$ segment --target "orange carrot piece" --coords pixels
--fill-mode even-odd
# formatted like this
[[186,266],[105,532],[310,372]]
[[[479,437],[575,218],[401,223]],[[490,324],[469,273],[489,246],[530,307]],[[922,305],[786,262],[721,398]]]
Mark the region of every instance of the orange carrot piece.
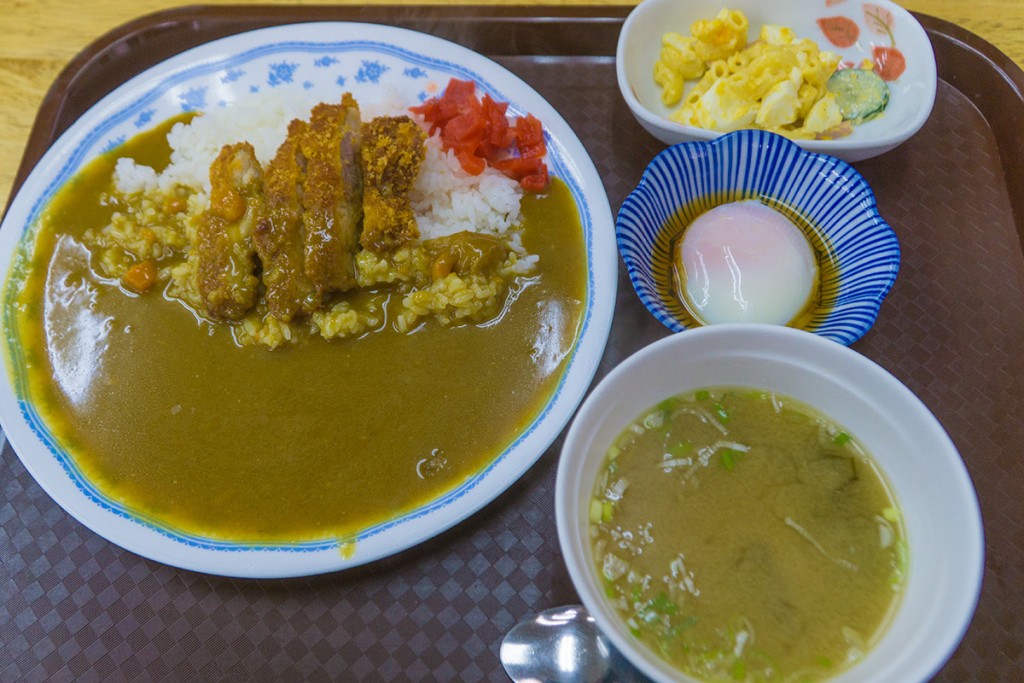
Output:
[[141,294],[147,292],[155,285],[156,281],[157,273],[155,265],[152,261],[146,260],[132,265],[123,276],[122,281],[125,286],[135,292]]

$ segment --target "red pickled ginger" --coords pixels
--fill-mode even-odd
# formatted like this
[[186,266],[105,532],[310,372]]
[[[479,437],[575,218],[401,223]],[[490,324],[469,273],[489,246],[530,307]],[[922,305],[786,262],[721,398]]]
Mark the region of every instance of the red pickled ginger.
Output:
[[430,126],[430,134],[440,131],[443,150],[452,150],[465,172],[478,176],[489,165],[519,182],[524,189],[537,192],[545,190],[549,183],[548,169],[543,159],[546,154],[542,123],[531,114],[516,118],[511,125],[506,114],[508,103],[495,101],[487,94],[477,99],[475,83],[452,78],[442,95],[410,108],[412,112],[421,115]]

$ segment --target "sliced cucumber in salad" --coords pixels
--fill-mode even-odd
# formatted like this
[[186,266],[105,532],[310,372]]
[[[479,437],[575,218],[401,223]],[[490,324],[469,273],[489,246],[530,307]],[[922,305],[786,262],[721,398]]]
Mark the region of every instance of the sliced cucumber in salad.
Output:
[[850,68],[837,71],[827,81],[827,90],[833,94],[844,120],[855,121],[864,121],[877,116],[883,112],[888,104],[890,95],[887,83],[871,69]]

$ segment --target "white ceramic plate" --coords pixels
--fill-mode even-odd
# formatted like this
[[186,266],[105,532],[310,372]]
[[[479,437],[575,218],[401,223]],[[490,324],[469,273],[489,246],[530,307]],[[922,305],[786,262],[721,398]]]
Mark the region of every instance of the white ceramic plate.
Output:
[[95,488],[56,439],[28,397],[23,349],[11,325],[13,293],[5,276],[3,320],[7,371],[0,386],[0,422],[24,465],[51,497],[79,521],[114,543],[160,562],[208,573],[242,577],[279,577],[314,574],[355,566],[398,552],[436,535],[471,515],[506,489],[533,464],[561,432],[591,384],[608,337],[616,294],[617,262],[612,216],[600,177],[586,151],[565,121],[540,95],[509,71],[469,49],[431,36],[388,26],[350,23],[317,23],[276,27],[229,37],[194,48],[151,68],[116,89],[87,112],[47,152],[21,188],[0,228],[0,259],[9,273],[15,251],[32,243],[35,220],[57,190],[91,159],[138,133],[184,111],[227,106],[246,93],[296,87],[321,100],[337,100],[346,89],[367,105],[395,97],[412,105],[442,91],[451,77],[474,80],[481,90],[510,103],[510,114],[534,113],[545,126],[550,173],[566,182],[578,207],[587,249],[588,288],[580,334],[556,391],[539,415],[490,465],[462,485],[402,517],[363,530],[355,540],[354,555],[343,557],[340,540],[259,545],[222,542],[156,526]]
[[[821,49],[835,52],[846,62],[858,66],[864,59],[873,62],[889,77],[899,75],[888,83],[892,97],[883,115],[857,126],[850,136],[834,140],[800,140],[795,142],[808,151],[827,154],[852,162],[882,154],[908,139],[926,123],[933,106],[938,85],[934,54],[926,32],[909,12],[888,0],[773,0],[734,0],[726,5],[730,9],[743,11],[749,21],[748,39],[757,40],[761,25],[774,24],[792,28],[798,38],[812,39]],[[653,67],[661,51],[661,35],[670,30],[689,36],[691,24],[696,20],[713,18],[724,5],[716,0],[645,0],[628,16],[618,40],[616,65],[620,91],[638,121],[649,132],[667,144],[717,138],[721,133],[679,124],[667,118],[676,107],[668,108],[661,102],[661,89],[653,80]]]

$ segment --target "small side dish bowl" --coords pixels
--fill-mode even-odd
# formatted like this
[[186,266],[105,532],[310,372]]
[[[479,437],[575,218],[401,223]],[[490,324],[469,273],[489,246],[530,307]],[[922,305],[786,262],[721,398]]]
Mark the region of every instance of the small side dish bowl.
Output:
[[[904,524],[909,563],[900,600],[882,635],[860,660],[831,680],[835,683],[862,681],[925,681],[935,674],[957,647],[973,615],[980,590],[984,561],[983,533],[977,497],[964,463],[940,423],[907,387],[881,367],[855,351],[803,331],[772,325],[722,324],[664,338],[629,357],[602,380],[583,403],[566,436],[557,473],[555,504],[560,545],[574,586],[603,633],[639,670],[656,681],[690,681],[634,637],[605,594],[605,586],[593,559],[589,512],[598,476],[616,439],[638,416],[672,396],[711,387],[751,387],[792,397],[829,417],[860,442],[887,480]],[[687,556],[687,565],[699,572],[699,558]]]
[[[897,146],[915,134],[928,119],[936,98],[937,74],[934,53],[925,30],[909,12],[888,0],[810,3],[805,0],[779,0],[769,3],[752,0],[735,0],[726,4],[730,10],[741,10],[749,20],[748,40],[757,40],[761,25],[770,24],[791,28],[797,37],[813,40],[820,49],[837,53],[845,65],[858,65],[868,59],[889,83],[890,100],[882,115],[854,126],[853,134],[838,139],[800,140],[797,144],[810,151],[830,154],[851,162],[877,156]],[[638,122],[650,133],[667,144],[717,138],[721,133],[675,122],[668,118],[678,105],[669,107],[661,101],[661,88],[654,82],[654,66],[662,49],[662,36],[671,30],[686,36],[696,20],[713,18],[724,6],[722,1],[643,0],[623,24],[617,47],[616,64],[618,84],[622,95]]]
[[900,261],[900,247],[894,231],[880,216],[871,186],[853,167],[835,157],[810,153],[777,134],[744,129],[707,142],[681,143],[659,153],[646,168],[639,183],[620,208],[616,223],[616,239],[635,291],[654,317],[676,333],[699,325],[671,287],[673,241],[684,231],[687,219],[724,203],[754,199],[799,219],[793,222],[803,231],[819,259],[819,293],[817,303],[800,318],[801,328],[847,345],[859,339],[873,325],[882,302],[896,280]]

